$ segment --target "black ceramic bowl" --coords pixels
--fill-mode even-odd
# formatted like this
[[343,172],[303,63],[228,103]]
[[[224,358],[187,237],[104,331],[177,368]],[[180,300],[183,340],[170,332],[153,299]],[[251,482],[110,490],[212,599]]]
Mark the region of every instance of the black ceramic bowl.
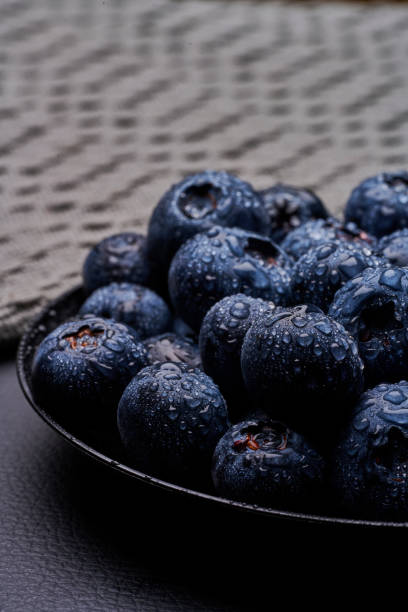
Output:
[[282,519],[315,524],[391,528],[408,528],[408,522],[391,522],[360,520],[336,516],[330,509],[325,515],[305,514],[271,509],[230,500],[216,496],[213,491],[202,491],[189,489],[170,482],[163,481],[133,468],[126,464],[126,458],[121,447],[119,438],[114,427],[96,432],[91,431],[77,423],[66,423],[58,421],[42,407],[34,401],[31,388],[31,376],[32,362],[36,348],[45,336],[62,322],[76,315],[85,297],[81,287],[77,287],[65,293],[45,307],[41,313],[31,322],[20,341],[17,358],[17,369],[19,381],[26,398],[34,409],[47,424],[78,449],[97,460],[131,478],[183,495],[226,508],[254,513],[272,519]]

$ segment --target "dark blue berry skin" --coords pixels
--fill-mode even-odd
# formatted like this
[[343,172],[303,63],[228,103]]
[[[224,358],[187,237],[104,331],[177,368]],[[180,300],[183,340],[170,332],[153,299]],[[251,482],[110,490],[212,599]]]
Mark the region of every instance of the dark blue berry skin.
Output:
[[114,282],[126,282],[147,285],[151,283],[152,270],[146,252],[146,238],[139,234],[127,232],[110,236],[98,243],[89,253],[84,263],[83,270],[83,284],[87,293],[91,293],[96,289]]
[[163,363],[184,363],[194,368],[201,368],[201,360],[199,347],[186,337],[179,336],[170,332],[146,339],[143,343],[147,351],[148,355],[149,365],[153,365]]
[[327,312],[337,290],[341,288],[345,283],[359,274],[367,267],[374,267],[386,264],[385,260],[374,255],[372,251],[359,245],[343,241],[327,243],[310,250],[299,259],[293,267],[292,280],[292,289],[294,304],[314,304],[320,307],[323,311]]
[[408,172],[401,171],[397,172],[385,172],[366,179],[353,190],[346,206],[345,213],[346,221],[352,221],[364,230],[375,236],[380,237],[401,229],[408,227]]
[[173,260],[169,272],[169,293],[176,311],[193,329],[198,330],[206,313],[217,301],[229,295],[240,293],[269,300],[279,304],[284,304],[290,302],[290,272],[278,263],[288,261],[277,246],[268,238],[244,230],[215,227],[206,232],[193,237],[180,248]]
[[327,316],[314,306],[299,306],[291,308],[279,308],[256,319],[245,336],[241,354],[241,364],[244,381],[249,392],[267,414],[310,436],[316,440],[337,428],[347,413],[350,402],[356,399],[363,390],[363,364],[358,353],[357,343],[342,325]]
[[329,315],[340,322],[354,337],[359,344],[359,351],[364,362],[366,382],[370,387],[382,382],[395,382],[403,378],[408,378],[408,269],[379,267],[365,270],[361,274],[344,285],[336,294],[329,310]]
[[174,317],[173,322],[172,331],[177,335],[182,337],[187,338],[196,344],[198,341],[198,337],[196,332],[179,317]]
[[355,516],[362,516],[366,518],[408,521],[408,383],[403,381],[396,384],[382,384],[364,393],[355,407],[349,424],[343,433],[334,454],[332,483],[336,497],[343,508]]
[[107,411],[115,413],[121,394],[129,382],[148,362],[146,350],[138,340],[136,333],[125,325],[106,319],[94,317],[88,317],[81,319],[63,323],[43,340],[38,348],[33,361],[32,383],[35,400],[42,406],[62,415],[85,418],[91,415],[97,417]]
[[217,384],[227,402],[230,419],[235,421],[244,416],[250,411],[251,405],[242,377],[241,368],[241,348],[246,333],[254,320],[269,310],[273,310],[276,306],[271,302],[267,302],[241,294],[236,294],[225,298],[216,303],[207,313],[203,321],[200,332],[199,341],[200,352],[204,370]]
[[187,239],[216,225],[230,227],[238,227],[263,234],[268,232],[269,218],[260,197],[249,184],[226,172],[208,171],[188,176],[165,193],[159,202],[150,219],[147,242],[149,255],[161,270],[167,271],[172,258],[178,249]]
[[269,188],[259,192],[262,198],[270,219],[269,232],[270,237],[276,242],[280,243],[290,231],[297,228],[307,221],[320,218],[324,219],[328,217],[328,213],[322,201],[310,190],[303,188],[299,188],[282,184],[277,184]]
[[141,339],[168,331],[172,324],[172,318],[169,308],[163,299],[153,291],[145,287],[129,283],[112,283],[109,285],[95,290],[88,298],[82,306],[79,312],[82,315],[91,313],[97,316],[114,319],[119,322],[125,323],[137,331]]
[[309,221],[305,223],[297,229],[291,231],[282,242],[280,246],[293,260],[297,260],[303,255],[312,249],[328,242],[347,242],[374,250],[376,246],[376,239],[361,230],[353,223],[344,224],[340,221],[331,217],[326,219],[321,219]]
[[121,439],[129,457],[135,467],[152,475],[186,484],[191,482],[195,486],[209,477],[212,454],[219,439],[225,432],[229,426],[226,404],[218,388],[210,378],[202,371],[183,364],[167,363],[153,365],[143,369],[128,385],[120,401],[118,411],[118,426]]
[[216,490],[221,496],[240,501],[281,509],[305,509],[310,507],[315,500],[322,486],[325,466],[322,458],[309,444],[301,434],[297,433],[281,423],[264,416],[254,416],[234,425],[228,430],[218,443],[213,458],[212,476]]
[[394,266],[403,267],[408,266],[408,229],[398,230],[389,235],[383,237],[378,243],[378,252]]

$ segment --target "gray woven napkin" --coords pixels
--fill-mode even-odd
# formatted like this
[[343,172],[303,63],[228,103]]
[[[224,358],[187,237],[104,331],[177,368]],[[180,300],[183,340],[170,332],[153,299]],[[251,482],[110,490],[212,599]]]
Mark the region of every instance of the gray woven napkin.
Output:
[[28,320],[47,301],[80,281],[80,268],[88,248],[108,234],[124,230],[145,230],[150,212],[164,191],[186,173],[212,168],[232,171],[261,189],[279,180],[315,188],[332,211],[339,213],[353,186],[365,177],[381,170],[406,167],[408,131],[407,84],[408,8],[402,4],[296,3],[203,0],[199,1],[150,0],[144,1],[4,0],[0,8],[0,344],[14,342]]

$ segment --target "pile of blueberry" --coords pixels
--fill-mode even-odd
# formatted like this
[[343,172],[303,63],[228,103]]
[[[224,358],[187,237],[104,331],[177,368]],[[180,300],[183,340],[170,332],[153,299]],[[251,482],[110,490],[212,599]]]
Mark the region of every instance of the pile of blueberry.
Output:
[[366,180],[353,190],[346,207],[344,221],[330,217],[322,201],[311,191],[279,184],[258,193],[247,183],[227,173],[210,171],[189,176],[166,192],[152,213],[147,238],[131,232],[107,237],[90,251],[83,266],[83,285],[87,296],[76,317],[60,325],[42,341],[34,356],[32,381],[35,400],[58,415],[70,414],[93,425],[114,418],[129,463],[152,475],[200,489],[209,480],[221,496],[254,504],[293,510],[307,510],[331,507],[349,515],[408,521],[408,268],[408,172],[383,173]]

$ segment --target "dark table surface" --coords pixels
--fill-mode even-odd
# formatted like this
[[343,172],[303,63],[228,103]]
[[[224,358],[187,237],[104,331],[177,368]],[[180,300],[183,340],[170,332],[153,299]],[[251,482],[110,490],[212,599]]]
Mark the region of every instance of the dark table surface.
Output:
[[57,436],[29,407],[18,386],[13,361],[0,362],[0,608],[2,612],[36,611],[119,610],[158,611],[203,610],[254,610],[269,601],[268,610],[279,595],[292,600],[300,594],[303,602],[322,598],[321,585],[332,581],[338,596],[351,585],[361,583],[360,569],[362,565],[377,572],[402,544],[405,549],[406,535],[402,532],[325,527],[262,519],[230,510],[221,510],[132,481],[82,455]]

